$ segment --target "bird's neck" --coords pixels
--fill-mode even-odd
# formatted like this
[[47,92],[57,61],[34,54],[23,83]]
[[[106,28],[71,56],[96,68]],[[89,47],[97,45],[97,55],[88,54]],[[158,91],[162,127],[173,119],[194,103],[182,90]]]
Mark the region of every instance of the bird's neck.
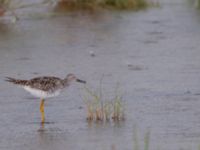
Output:
[[63,83],[64,87],[66,87],[70,85],[70,81],[66,78],[64,80],[63,78]]

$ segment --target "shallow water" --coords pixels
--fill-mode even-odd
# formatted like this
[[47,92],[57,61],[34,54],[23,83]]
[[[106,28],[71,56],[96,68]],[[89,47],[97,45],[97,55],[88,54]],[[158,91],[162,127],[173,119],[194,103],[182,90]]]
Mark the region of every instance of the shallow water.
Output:
[[[1,20],[0,25],[0,93],[0,149],[9,150],[45,149],[52,150],[56,149],[91,150],[106,150],[115,149],[132,150],[134,142],[133,138],[137,132],[141,147],[143,143],[144,134],[151,130],[150,149],[175,150],[196,150],[200,142],[200,84],[200,50],[200,32],[199,28],[200,22],[200,14],[186,2],[182,0],[161,0],[161,8],[155,8],[137,12],[105,12],[91,14],[85,13],[70,13],[65,16],[39,19],[23,16],[21,20],[13,24],[8,21]],[[32,77],[44,75],[52,75],[63,77],[72,72],[82,79],[87,80],[88,85],[97,89],[103,75],[103,87],[107,95],[113,95],[118,81],[123,92],[126,105],[126,121],[118,123],[95,123],[89,124],[85,119],[86,115],[84,101],[80,98],[84,91],[82,85],[77,83],[73,85],[58,97],[50,99],[45,103],[45,110],[47,122],[42,128],[40,124],[39,101],[20,89],[4,81],[5,76],[28,79]],[[95,57],[90,56],[91,51],[95,53]]]

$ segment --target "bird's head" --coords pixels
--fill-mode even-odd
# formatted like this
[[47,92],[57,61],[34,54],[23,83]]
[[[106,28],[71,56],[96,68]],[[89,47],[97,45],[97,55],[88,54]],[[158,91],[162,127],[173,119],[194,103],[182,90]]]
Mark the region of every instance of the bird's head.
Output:
[[86,81],[82,80],[77,78],[74,74],[70,73],[71,74],[68,74],[66,78],[68,82],[75,81],[86,84]]

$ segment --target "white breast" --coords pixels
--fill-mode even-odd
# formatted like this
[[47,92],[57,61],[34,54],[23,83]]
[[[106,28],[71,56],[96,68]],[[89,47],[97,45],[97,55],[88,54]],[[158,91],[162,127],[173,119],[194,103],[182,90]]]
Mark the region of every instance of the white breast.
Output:
[[47,92],[40,90],[32,88],[28,87],[30,86],[24,86],[26,87],[22,87],[31,94],[36,97],[42,98],[46,98],[58,96],[60,94],[61,90],[57,90],[54,92],[53,93]]

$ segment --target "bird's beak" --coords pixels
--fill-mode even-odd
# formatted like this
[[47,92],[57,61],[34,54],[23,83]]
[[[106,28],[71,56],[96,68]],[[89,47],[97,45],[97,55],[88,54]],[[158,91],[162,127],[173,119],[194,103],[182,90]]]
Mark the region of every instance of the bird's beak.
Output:
[[86,84],[86,81],[80,80],[81,79],[76,79],[76,81],[82,83]]

